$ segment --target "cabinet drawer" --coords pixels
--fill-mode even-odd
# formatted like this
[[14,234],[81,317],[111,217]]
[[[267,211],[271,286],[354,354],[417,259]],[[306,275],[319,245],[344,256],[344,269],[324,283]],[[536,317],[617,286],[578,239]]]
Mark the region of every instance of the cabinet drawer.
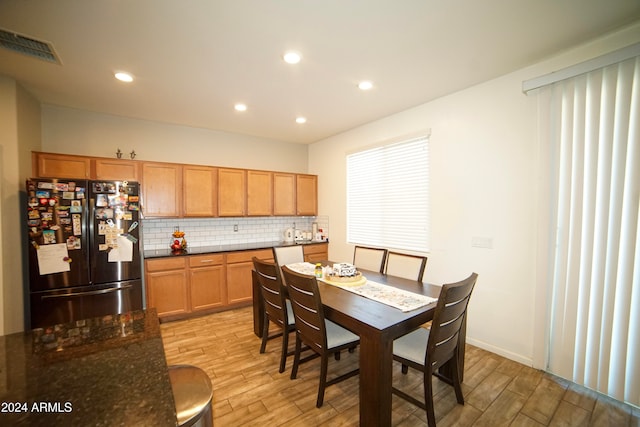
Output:
[[161,271],[173,270],[178,269],[184,269],[186,266],[186,261],[185,257],[176,257],[174,258],[163,258],[150,260],[146,260],[146,270],[150,272]]
[[254,256],[261,260],[273,261],[273,254],[272,249],[261,249],[263,250],[248,251],[227,253],[227,263],[251,262]]
[[309,244],[311,245],[307,245],[303,246],[303,250],[304,254],[311,254],[326,253],[327,251],[327,244]]
[[224,258],[223,254],[204,254],[206,255],[189,256],[189,267],[193,268],[202,267],[208,266],[219,265],[223,264]]

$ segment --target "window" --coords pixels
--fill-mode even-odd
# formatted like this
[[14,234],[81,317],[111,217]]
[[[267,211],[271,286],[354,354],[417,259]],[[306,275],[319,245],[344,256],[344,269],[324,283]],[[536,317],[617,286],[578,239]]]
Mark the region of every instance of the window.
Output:
[[349,243],[425,252],[429,252],[429,158],[428,135],[381,146],[347,155],[347,239]]

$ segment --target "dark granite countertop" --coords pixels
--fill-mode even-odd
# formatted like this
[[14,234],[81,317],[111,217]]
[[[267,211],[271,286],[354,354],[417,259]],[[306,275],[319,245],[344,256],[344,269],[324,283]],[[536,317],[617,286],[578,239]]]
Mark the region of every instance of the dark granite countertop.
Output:
[[157,316],[154,308],[117,315],[106,316],[0,337],[0,405],[0,425],[51,426],[175,426],[177,422],[173,397]]
[[279,241],[274,241],[270,242],[257,242],[223,245],[217,245],[193,247],[188,247],[186,251],[174,252],[169,249],[151,250],[144,250],[144,259],[177,256],[194,255],[215,253],[222,252],[227,252],[251,250],[268,249],[274,247],[279,247],[299,245],[318,244],[328,243],[328,241],[303,241],[298,243],[294,243]]

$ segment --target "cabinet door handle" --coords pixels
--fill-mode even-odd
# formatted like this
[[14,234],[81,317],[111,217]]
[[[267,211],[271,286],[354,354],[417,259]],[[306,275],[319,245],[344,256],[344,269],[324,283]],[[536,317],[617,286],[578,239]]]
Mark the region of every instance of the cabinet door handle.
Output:
[[41,296],[41,300],[48,299],[62,298],[69,297],[86,296],[103,294],[115,292],[122,291],[126,290],[132,287],[131,285],[126,285],[119,287],[114,287],[105,289],[89,291],[79,292],[75,292],[62,294],[46,295]]

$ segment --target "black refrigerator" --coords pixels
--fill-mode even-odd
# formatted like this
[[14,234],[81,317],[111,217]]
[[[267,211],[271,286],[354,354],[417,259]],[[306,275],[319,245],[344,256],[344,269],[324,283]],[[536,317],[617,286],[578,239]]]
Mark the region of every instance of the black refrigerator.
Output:
[[31,328],[40,327],[111,314],[116,314],[143,308],[143,299],[140,236],[141,222],[139,216],[139,184],[135,182],[119,181],[97,181],[35,178],[27,181],[27,234],[28,238],[30,313]]

